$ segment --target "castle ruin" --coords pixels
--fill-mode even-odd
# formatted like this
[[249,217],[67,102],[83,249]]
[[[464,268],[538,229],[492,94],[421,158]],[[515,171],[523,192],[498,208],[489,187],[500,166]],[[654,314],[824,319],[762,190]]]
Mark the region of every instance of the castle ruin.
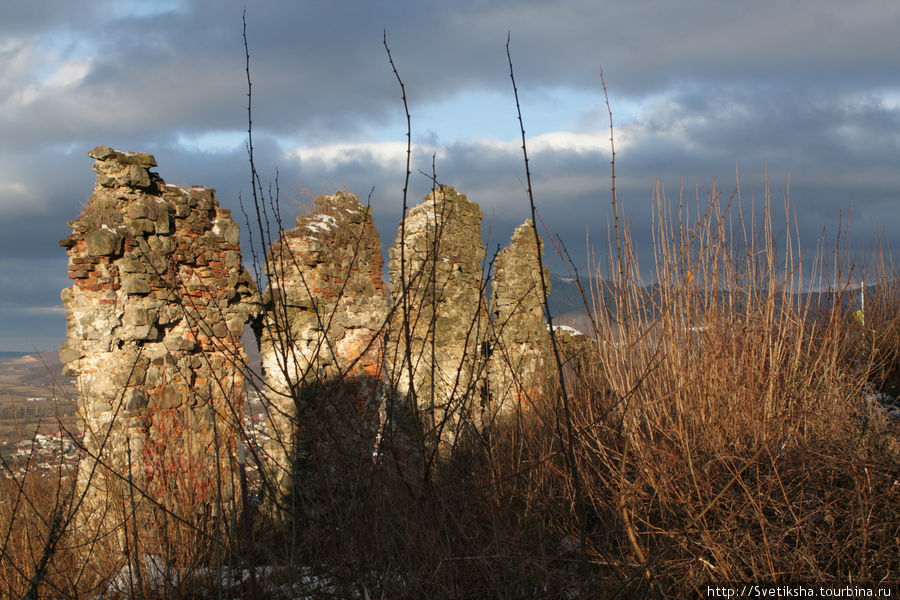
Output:
[[267,286],[262,295],[243,266],[238,226],[208,188],[168,186],[152,169],[155,157],[98,146],[90,152],[98,175],[93,194],[65,240],[72,286],[61,293],[67,312],[67,340],[60,349],[66,373],[77,376],[86,455],[80,466],[79,484],[86,487],[84,527],[114,529],[123,525],[122,514],[109,506],[149,499],[189,521],[195,514],[237,509],[245,396],[246,356],[240,339],[248,323],[256,329],[264,373],[261,394],[269,423],[269,438],[262,449],[264,477],[270,485],[270,505],[277,506],[302,486],[302,465],[311,461],[370,461],[384,434],[407,439],[397,447],[443,455],[468,434],[494,425],[503,415],[528,406],[540,385],[547,330],[542,311],[534,231],[526,221],[496,258],[491,303],[486,302],[480,208],[449,186],[436,187],[421,204],[409,210],[389,254],[389,286],[385,286],[380,242],[368,208],[346,191],[317,198],[315,209],[269,246],[263,271]]
[[345,463],[361,460],[372,447],[380,422],[379,383],[383,375],[383,334],[387,309],[380,240],[372,222],[370,208],[361,205],[355,195],[342,192],[317,198],[314,211],[298,218],[294,229],[284,232],[270,247],[266,262],[265,312],[258,329],[272,434],[267,445],[269,475],[279,496],[275,503],[287,501],[290,494],[302,494],[296,475],[305,463],[329,461]]
[[152,155],[120,152],[101,145],[89,152],[98,175],[93,194],[78,219],[69,223],[74,231],[60,244],[67,248],[72,286],[61,292],[67,314],[67,340],[60,349],[65,373],[77,376],[80,418],[83,422],[86,457],[81,463],[79,483],[90,488],[86,501],[84,526],[115,527],[123,515],[110,507],[130,499],[129,480],[141,491],[136,502],[149,498],[179,515],[208,510],[213,501],[231,506],[236,502],[234,469],[237,435],[244,410],[244,352],[240,337],[249,318],[258,312],[259,302],[255,284],[242,266],[238,227],[227,211],[219,207],[213,190],[201,187],[183,188],[168,185],[149,169],[157,164]]

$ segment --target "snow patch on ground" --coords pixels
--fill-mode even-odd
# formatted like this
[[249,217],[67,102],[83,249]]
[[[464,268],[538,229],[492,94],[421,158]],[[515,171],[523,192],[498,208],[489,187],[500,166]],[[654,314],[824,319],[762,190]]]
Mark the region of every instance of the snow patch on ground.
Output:
[[[259,595],[268,598],[289,598],[293,600],[310,600],[323,597],[337,597],[341,591],[328,574],[317,574],[312,567],[305,567],[299,570],[290,570],[269,566],[257,566],[252,571],[248,568],[196,568],[188,570],[175,569],[160,555],[143,555],[139,572],[131,565],[125,565],[110,581],[104,594],[93,599],[138,597],[138,575],[143,584],[144,594],[150,594],[154,597],[167,597],[178,590],[179,586],[189,584],[204,584],[208,593],[203,597],[215,598],[220,589],[226,595],[217,597],[234,598],[242,597],[254,580]],[[349,598],[370,598],[368,589],[363,583],[359,588],[366,591],[356,593]],[[395,583],[403,584],[401,580],[395,577]]]

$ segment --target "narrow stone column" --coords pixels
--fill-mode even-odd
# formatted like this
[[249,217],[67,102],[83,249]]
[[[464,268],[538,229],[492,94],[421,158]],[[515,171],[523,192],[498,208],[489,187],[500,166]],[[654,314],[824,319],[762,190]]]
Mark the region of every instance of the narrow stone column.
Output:
[[[494,332],[490,363],[490,410],[485,416],[491,419],[509,414],[521,408],[527,409],[540,390],[544,361],[549,341],[548,332],[543,309],[543,300],[535,239],[532,223],[529,218],[514,231],[508,246],[499,252],[494,262],[491,311]],[[549,290],[549,275],[545,268],[544,275]],[[539,249],[543,252],[543,241]]]
[[142,492],[188,521],[221,514],[236,507],[235,445],[244,409],[244,352],[240,338],[249,317],[258,310],[258,295],[252,279],[242,267],[238,226],[217,203],[213,189],[194,187],[186,189],[165,184],[150,168],[158,164],[150,154],[118,152],[103,145],[90,151],[98,177],[92,196],[78,219],[69,223],[74,231],[59,244],[67,248],[72,286],[61,292],[67,312],[67,340],[60,348],[66,374],[76,375],[86,454],[79,466],[79,484],[88,486],[79,527],[90,538],[123,524],[123,506],[130,506],[129,476],[135,483],[136,504],[148,508]]
[[486,254],[481,238],[482,213],[478,206],[449,186],[441,186],[426,197],[423,203],[411,209],[406,216],[404,238],[399,230],[395,243],[389,251],[392,313],[388,354],[392,382],[397,394],[392,417],[408,434],[417,437],[428,453],[438,445],[442,455],[455,444],[461,430],[477,422],[480,395],[479,384],[482,363],[479,359],[486,318],[482,294],[482,262]]
[[267,388],[266,400],[271,420],[272,438],[267,444],[270,474],[279,489],[275,504],[287,501],[290,493],[303,495],[304,475],[310,467],[343,469],[371,459],[375,437],[379,423],[377,389],[381,376],[383,332],[387,306],[380,241],[368,208],[361,205],[355,196],[344,191],[316,198],[314,212],[298,217],[295,227],[273,244],[267,257],[268,288],[264,295],[267,311],[258,333]]

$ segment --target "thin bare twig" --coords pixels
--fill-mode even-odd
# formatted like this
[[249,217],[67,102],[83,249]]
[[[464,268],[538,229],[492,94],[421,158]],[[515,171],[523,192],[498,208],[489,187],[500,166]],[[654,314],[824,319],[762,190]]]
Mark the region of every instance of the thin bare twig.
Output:
[[576,444],[562,358],[555,332],[549,302],[549,296],[541,249],[541,242],[537,227],[536,208],[534,199],[524,126],[510,51],[510,41],[511,35],[508,31],[506,49],[521,135],[527,186],[527,193],[529,201],[541,287],[543,306],[550,337],[552,349],[556,364],[566,429],[566,460],[573,480],[574,502],[579,522],[581,553],[586,551],[586,507],[583,500],[582,489],[579,472],[575,457],[574,448]]

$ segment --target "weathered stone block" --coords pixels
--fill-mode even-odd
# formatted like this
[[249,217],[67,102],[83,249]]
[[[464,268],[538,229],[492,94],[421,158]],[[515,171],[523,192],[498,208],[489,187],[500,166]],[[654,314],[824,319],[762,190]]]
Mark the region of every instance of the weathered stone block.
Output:
[[60,347],[59,355],[60,361],[63,365],[67,365],[81,358],[82,354],[80,348],[74,346],[64,342]]
[[147,263],[138,256],[129,254],[127,254],[117,261],[117,266],[122,273],[142,273],[147,271]]
[[[174,248],[172,238],[167,235],[157,235],[151,237],[149,240],[149,245],[153,253],[165,256],[170,254]],[[160,230],[158,221],[157,224],[157,234],[168,233],[168,231],[164,232]]]
[[155,230],[155,226],[153,222],[145,218],[134,219],[130,225],[130,229],[133,235],[138,236],[142,236],[149,233],[153,233]]
[[124,403],[125,410],[133,411],[144,409],[148,404],[148,396],[145,390],[138,388],[131,388],[125,392]]
[[213,232],[221,235],[226,242],[233,244],[238,244],[240,237],[240,231],[238,225],[230,216],[230,211],[220,210],[217,218],[213,227]]
[[147,169],[157,166],[157,162],[155,158],[152,154],[142,153],[120,153],[122,157],[122,161],[127,164],[138,166]]
[[147,368],[145,379],[145,383],[148,388],[155,388],[160,385],[164,381],[163,374],[162,370],[158,368],[154,367]]
[[230,270],[237,268],[240,264],[240,254],[236,252],[232,251],[225,251],[225,262],[224,264],[225,268]]
[[145,203],[134,203],[129,205],[126,211],[127,216],[132,219],[136,219],[147,218],[149,214],[148,205]]
[[86,251],[89,256],[102,256],[118,254],[121,250],[122,244],[122,237],[115,232],[105,227],[103,227],[89,232],[85,237]]
[[107,146],[103,145],[99,145],[89,151],[87,155],[98,160],[106,160],[114,157],[120,153]]
[[168,385],[163,389],[162,393],[158,395],[155,403],[155,407],[161,409],[171,409],[176,408],[185,403],[187,396],[186,392],[173,385]]
[[168,211],[160,211],[160,213],[154,221],[155,231],[157,234],[164,235],[171,233],[171,224],[169,215]]
[[129,165],[127,179],[124,180],[127,186],[129,184],[135,187],[146,187],[150,185],[151,181],[147,168],[136,164]]
[[126,305],[122,320],[125,325],[141,325],[154,324],[156,319],[156,312],[149,310],[145,307],[140,305]]
[[149,282],[144,277],[130,277],[123,280],[121,286],[123,292],[130,295],[145,295],[151,293],[151,288]]

